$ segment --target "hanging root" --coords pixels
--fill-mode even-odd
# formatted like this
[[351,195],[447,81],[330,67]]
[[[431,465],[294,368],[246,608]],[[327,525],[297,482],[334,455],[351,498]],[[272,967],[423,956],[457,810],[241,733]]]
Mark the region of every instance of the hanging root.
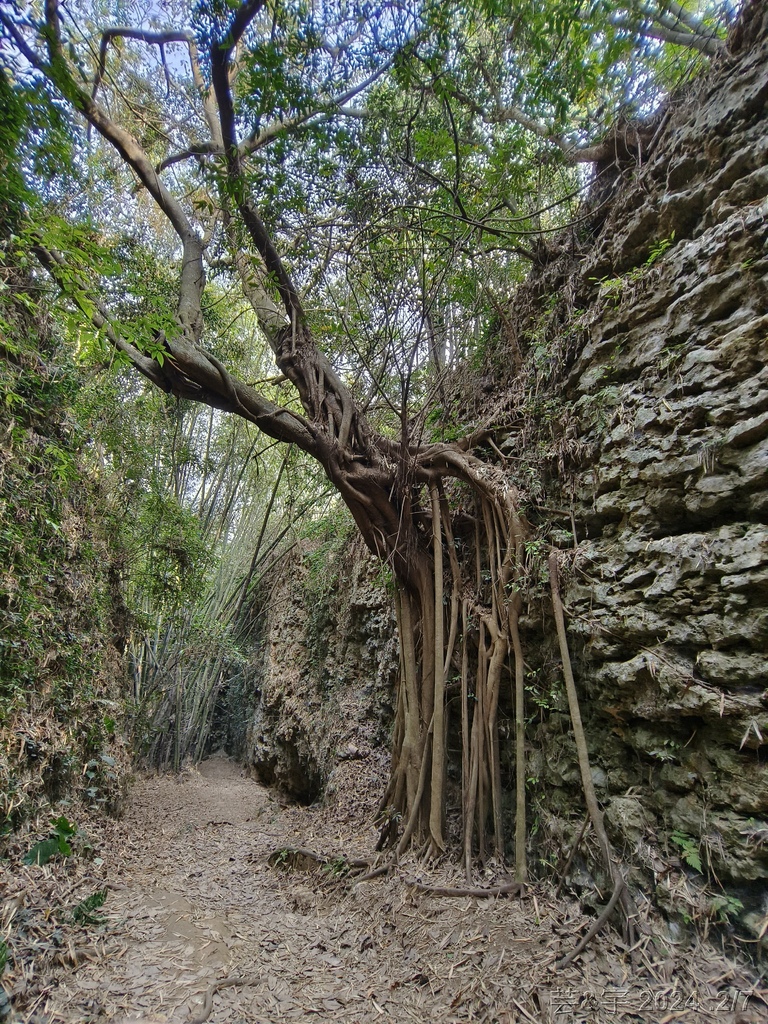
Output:
[[416,794],[410,814],[401,838],[398,844],[396,854],[398,858],[404,853],[415,829],[421,806],[421,802],[425,788],[427,772],[430,761],[429,755],[430,751],[430,737],[434,727],[434,715],[432,716],[425,740]]
[[430,488],[432,511],[434,565],[434,687],[430,808],[429,826],[433,851],[436,856],[445,850],[443,832],[444,798],[446,771],[445,663],[443,592],[443,545],[441,523],[440,494],[436,484]]
[[621,875],[617,874],[613,892],[609,902],[601,913],[574,949],[557,963],[557,969],[562,970],[567,966],[585,949],[588,944],[602,929],[609,919],[626,888],[626,883]]
[[[515,830],[515,874],[519,883],[526,879],[524,664],[519,632],[521,559],[523,529],[509,488],[496,492],[486,482],[467,480],[477,497],[473,566],[460,561],[460,552],[472,550],[463,537],[459,549],[445,492],[436,473],[428,488],[428,504],[417,511],[430,538],[430,557],[414,582],[396,585],[396,608],[401,645],[400,675],[396,706],[391,780],[379,806],[378,820],[384,822],[377,849],[396,844],[395,858],[427,841],[430,856],[438,856],[446,849],[445,821],[450,696],[457,695],[455,714],[461,725],[462,860],[469,886],[475,857],[482,861],[490,850],[503,862],[505,837],[498,717],[506,661],[514,650],[514,696],[516,727],[517,799]],[[402,823],[399,841],[395,842],[395,828]]]
[[517,880],[521,882],[527,880],[526,831],[526,810],[525,733],[525,691],[524,662],[519,632],[519,610],[521,602],[520,596],[517,592],[512,599],[509,611],[509,626],[514,654],[515,674],[514,695],[515,717],[516,812],[515,823],[515,872]]
[[[598,803],[593,783],[586,741],[567,641],[563,607],[559,589],[557,552],[553,550],[549,557],[549,573],[553,605],[570,713],[572,722],[582,783],[589,816],[599,844],[605,865],[614,883],[614,894],[608,906],[596,923],[601,928],[619,900],[622,905],[630,944],[634,945],[638,911],[621,873],[604,827],[603,816]],[[573,957],[585,947],[581,944],[572,955]],[[598,928],[585,938],[588,942],[593,934],[597,934]]]

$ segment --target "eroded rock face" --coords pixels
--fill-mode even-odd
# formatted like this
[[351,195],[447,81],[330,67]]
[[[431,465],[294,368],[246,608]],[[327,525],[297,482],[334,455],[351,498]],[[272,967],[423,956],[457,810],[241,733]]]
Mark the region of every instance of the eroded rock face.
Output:
[[382,783],[386,773],[376,759],[387,759],[398,648],[393,611],[380,566],[356,541],[326,550],[308,542],[285,562],[271,592],[253,671],[243,697],[246,725],[241,756],[265,784],[274,784],[292,798],[309,803],[324,793],[336,767],[350,761],[374,760]]
[[[768,894],[768,119],[768,18],[762,4],[752,7],[742,50],[670,112],[653,153],[622,186],[592,250],[559,283],[574,296],[572,327],[581,341],[559,396],[570,415],[573,456],[547,488],[558,504],[573,507],[578,542],[575,568],[565,590],[571,639],[586,709],[595,766],[602,774],[606,822],[618,846],[660,886],[656,896],[664,901],[662,866],[671,851],[687,853],[689,866],[699,858],[711,877],[755,905]],[[544,725],[539,740],[553,743],[559,726]],[[568,780],[555,774],[550,783],[568,788]]]

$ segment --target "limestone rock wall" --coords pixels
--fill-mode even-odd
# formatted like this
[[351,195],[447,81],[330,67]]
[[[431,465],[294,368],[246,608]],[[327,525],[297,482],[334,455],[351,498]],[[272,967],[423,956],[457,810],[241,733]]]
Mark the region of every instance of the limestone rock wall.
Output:
[[[652,153],[627,172],[593,247],[580,259],[561,260],[532,283],[541,308],[548,289],[568,298],[574,355],[556,395],[568,427],[558,470],[549,470],[547,501],[573,512],[577,545],[565,590],[570,632],[589,728],[596,778],[613,838],[661,903],[674,904],[668,867],[672,855],[744,903],[746,923],[757,928],[768,900],[768,120],[768,18],[763,3],[748,11],[739,51],[665,114]],[[570,766],[561,770],[541,752],[560,741],[567,726],[555,710],[539,728],[530,756],[550,785],[570,791]]]
[[384,784],[389,756],[389,732],[398,659],[397,637],[391,599],[381,567],[356,540],[339,540],[324,544],[306,541],[283,562],[262,605],[265,610],[252,666],[229,717],[245,726],[234,746],[244,762],[267,784],[274,784],[291,798],[309,802],[341,785],[345,767],[354,763],[358,786],[363,775],[373,789]]

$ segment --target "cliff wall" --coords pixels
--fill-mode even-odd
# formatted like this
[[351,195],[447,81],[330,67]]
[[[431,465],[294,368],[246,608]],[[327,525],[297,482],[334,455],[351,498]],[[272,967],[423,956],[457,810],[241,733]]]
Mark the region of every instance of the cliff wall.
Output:
[[[539,513],[540,536],[570,547],[566,600],[570,637],[586,708],[595,775],[609,827],[640,882],[670,909],[685,909],[680,872],[668,870],[676,862],[687,875],[724,886],[728,900],[756,932],[768,908],[768,256],[768,20],[763,4],[748,10],[729,59],[667,108],[648,147],[623,174],[594,243],[568,245],[520,291],[511,307],[527,311],[519,330],[529,366],[542,337],[551,341],[550,433],[538,426],[545,451],[543,491],[531,504],[562,509],[559,524]],[[543,714],[530,754],[545,785],[562,788],[561,810],[568,808],[574,762],[547,753],[571,745],[559,706],[557,671],[550,671],[551,711]],[[533,660],[545,666],[542,614],[531,609],[528,642],[541,645]],[[555,816],[549,823],[555,834],[563,835]]]
[[309,803],[323,793],[330,796],[349,786],[356,790],[362,814],[367,792],[372,802],[379,797],[389,764],[389,732],[398,660],[397,636],[392,603],[381,566],[364,549],[361,542],[344,534],[331,534],[327,540],[305,541],[283,562],[271,584],[258,630],[259,640],[243,691],[230,695],[229,722],[240,722],[240,731],[229,744],[264,783],[273,784],[292,798]]

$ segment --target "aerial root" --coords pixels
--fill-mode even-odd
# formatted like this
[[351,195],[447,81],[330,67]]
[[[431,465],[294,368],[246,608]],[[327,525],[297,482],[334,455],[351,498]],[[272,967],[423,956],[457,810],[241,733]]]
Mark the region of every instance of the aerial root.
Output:
[[588,944],[601,930],[609,919],[621,897],[626,885],[622,876],[618,874],[616,878],[614,889],[609,902],[599,916],[593,923],[574,949],[557,963],[557,969],[562,970],[567,966],[585,949]]
[[406,878],[404,883],[432,896],[493,898],[505,895],[522,893],[526,890],[522,882],[513,882],[491,888],[471,887],[452,887],[430,886],[412,878]]
[[[605,866],[614,883],[614,892],[608,906],[596,923],[595,935],[603,925],[619,900],[622,905],[627,937],[633,946],[635,941],[635,930],[639,917],[637,907],[623,878],[620,866],[607,836],[592,777],[586,739],[568,647],[563,606],[560,594],[558,574],[558,554],[554,549],[549,556],[549,573],[553,607],[568,701],[584,795],[588,813],[600,847]],[[588,933],[587,942],[592,936]]]
[[369,881],[373,879],[391,873],[395,867],[394,861],[381,865],[364,874],[353,876],[355,883],[359,883]]

